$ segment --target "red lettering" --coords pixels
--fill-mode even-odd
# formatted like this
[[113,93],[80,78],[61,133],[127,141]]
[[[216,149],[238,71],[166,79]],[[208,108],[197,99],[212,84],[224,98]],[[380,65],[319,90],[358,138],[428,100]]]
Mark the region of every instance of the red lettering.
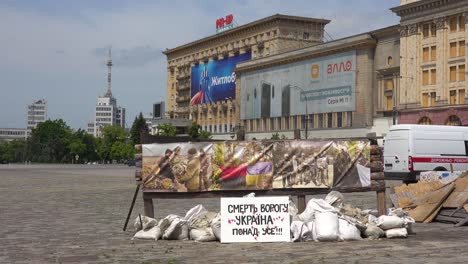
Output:
[[350,71],[352,68],[352,62],[349,60],[347,61],[345,67],[346,65],[345,69],[346,71]]
[[327,72],[328,74],[332,74],[333,72],[332,65],[330,64],[328,64],[327,68]]
[[223,27],[225,24],[225,20],[224,18],[220,18],[216,20],[216,27],[217,29]]
[[231,14],[227,15],[225,19],[226,25],[230,25],[233,21],[233,16],[234,15]]
[[348,60],[349,61],[337,63],[327,65],[327,73],[330,74],[346,71],[351,71],[352,67],[352,62]]

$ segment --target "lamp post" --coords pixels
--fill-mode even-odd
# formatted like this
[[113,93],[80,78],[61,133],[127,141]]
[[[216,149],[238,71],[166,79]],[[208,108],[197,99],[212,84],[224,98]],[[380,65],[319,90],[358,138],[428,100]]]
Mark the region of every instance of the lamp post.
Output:
[[295,86],[291,87],[299,90],[304,94],[305,104],[305,110],[306,114],[305,121],[305,139],[309,138],[308,137],[308,123],[309,119],[308,112],[308,100],[307,96],[306,96],[304,91],[301,87],[297,86]]

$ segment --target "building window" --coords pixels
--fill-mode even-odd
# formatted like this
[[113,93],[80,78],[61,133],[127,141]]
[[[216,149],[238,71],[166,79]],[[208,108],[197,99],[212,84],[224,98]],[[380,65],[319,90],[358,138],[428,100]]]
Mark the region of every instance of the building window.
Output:
[[465,41],[460,41],[459,44],[458,52],[458,56],[465,56]]
[[228,131],[227,124],[225,124],[224,127],[224,132],[227,133]]
[[318,128],[323,128],[323,114],[318,114]]
[[353,123],[351,122],[353,121],[352,118],[352,112],[347,112],[347,125],[348,127],[352,127]]
[[465,31],[465,17],[466,16],[462,15],[460,16],[459,17],[459,30],[461,31]]
[[435,57],[437,56],[436,51],[436,46],[431,46],[431,61],[436,61],[437,58]]
[[310,36],[309,32],[303,32],[303,40],[309,40]]
[[333,126],[333,113],[327,113],[327,126],[328,128],[332,128]]
[[279,116],[277,121],[278,123],[278,130],[282,130],[282,118],[280,117]]
[[454,32],[457,31],[458,17],[456,16],[449,18],[449,26],[450,32]]
[[288,115],[286,118],[285,116],[285,130],[289,130],[290,128],[290,119]]
[[387,65],[389,66],[393,66],[393,60],[392,56],[388,56],[387,61]]
[[457,57],[457,42],[451,42],[450,44],[449,57],[452,58]]
[[463,81],[465,80],[465,65],[463,64],[456,66],[450,66],[449,70],[450,74],[449,79],[450,82]]
[[429,60],[429,47],[425,47],[424,49],[423,47],[423,62],[428,62]]
[[435,37],[437,33],[436,32],[436,25],[435,23],[431,23],[430,26],[430,30],[432,38],[433,37]]
[[267,127],[267,120],[266,119],[262,119],[262,121],[263,131],[267,131],[268,130]]
[[265,51],[266,55],[269,55],[270,54],[270,50],[268,46],[266,49],[265,47]]
[[462,126],[461,121],[459,117],[455,115],[450,115],[452,116],[449,116],[445,124],[445,125],[452,126]]
[[275,130],[274,118],[270,118],[270,130]]
[[342,112],[338,112],[337,115],[337,127],[341,128],[342,126],[342,117],[343,113]]
[[422,96],[422,105],[423,107],[427,107],[434,106],[435,104],[436,97],[436,93],[434,92],[430,92],[432,93],[423,93]]
[[424,24],[423,27],[423,31],[422,29],[423,33],[423,37],[425,38],[429,37],[429,32],[430,24]]
[[297,116],[293,116],[293,129],[297,129],[298,127],[297,120]]
[[429,70],[423,70],[422,75],[422,85],[428,85],[429,83]]
[[456,71],[457,67],[456,66],[452,66],[449,68],[450,76],[449,81],[451,82],[455,82],[456,80]]
[[419,119],[418,124],[423,125],[431,125],[432,123],[431,119],[427,117],[423,117]]
[[436,69],[432,69],[430,70],[431,76],[431,83],[429,84],[434,85],[435,85],[437,80],[436,77]]
[[462,89],[458,90],[451,90],[449,94],[449,103],[452,105],[459,104],[463,104],[464,102],[465,93],[465,89]]
[[463,64],[464,65],[459,65],[458,67],[459,73],[458,71],[459,75],[458,73],[459,76],[458,81],[465,81],[465,76],[466,74],[465,69],[465,65]]

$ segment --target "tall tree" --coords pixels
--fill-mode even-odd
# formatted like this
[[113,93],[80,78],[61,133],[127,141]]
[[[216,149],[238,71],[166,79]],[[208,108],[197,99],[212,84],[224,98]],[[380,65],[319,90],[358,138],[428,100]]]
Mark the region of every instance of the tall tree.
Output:
[[28,139],[27,144],[27,154],[29,159],[33,161],[44,162],[66,162],[69,158],[69,152],[67,148],[72,136],[72,132],[69,126],[62,120],[58,119],[59,120],[48,120],[37,125],[37,127],[32,130],[31,135]]
[[201,126],[198,124],[194,122],[188,128],[188,132],[189,136],[193,139],[196,139],[200,137]]
[[167,123],[165,124],[159,124],[157,127],[158,131],[158,135],[165,136],[176,136],[177,134],[177,128],[172,124]]
[[136,145],[141,143],[141,135],[142,133],[147,134],[149,133],[149,130],[145,120],[142,113],[140,112],[137,118],[136,116],[130,131],[130,137],[132,142]]

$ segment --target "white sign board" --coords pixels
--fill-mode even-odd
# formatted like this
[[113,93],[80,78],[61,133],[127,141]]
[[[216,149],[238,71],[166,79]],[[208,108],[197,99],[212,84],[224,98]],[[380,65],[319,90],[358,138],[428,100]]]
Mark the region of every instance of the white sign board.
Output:
[[263,197],[241,198],[221,198],[221,243],[248,242],[290,242],[290,227],[289,204],[289,198],[286,196],[282,197]]

